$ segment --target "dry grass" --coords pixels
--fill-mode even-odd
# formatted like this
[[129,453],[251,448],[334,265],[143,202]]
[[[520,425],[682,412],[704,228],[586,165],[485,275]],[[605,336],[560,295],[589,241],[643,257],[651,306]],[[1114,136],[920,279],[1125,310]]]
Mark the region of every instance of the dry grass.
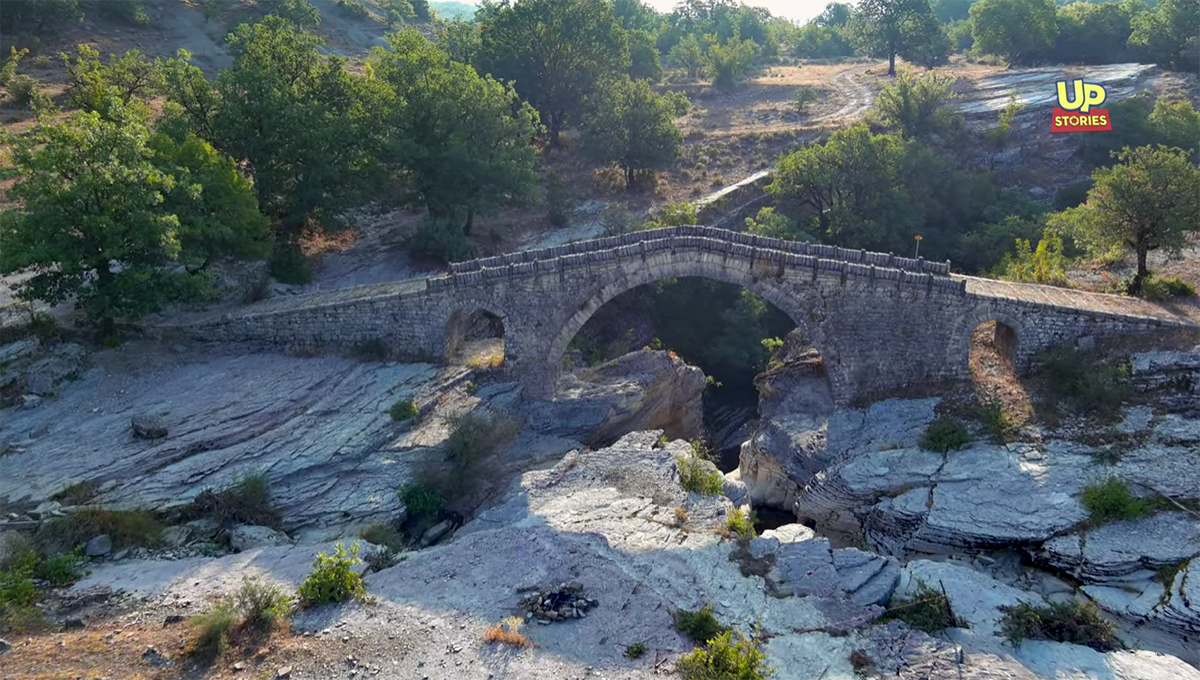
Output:
[[469,368],[476,369],[491,369],[501,367],[504,362],[504,340],[500,338],[490,338],[464,342],[456,361]]
[[516,648],[526,648],[534,646],[520,631],[524,623],[522,619],[514,616],[506,618],[485,631],[483,638],[484,642],[495,644],[502,644]]

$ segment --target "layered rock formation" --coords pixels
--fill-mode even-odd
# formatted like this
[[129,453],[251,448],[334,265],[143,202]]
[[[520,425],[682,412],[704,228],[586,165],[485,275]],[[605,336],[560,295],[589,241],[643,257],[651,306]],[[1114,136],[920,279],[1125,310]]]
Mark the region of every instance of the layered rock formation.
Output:
[[[0,506],[19,511],[31,510],[70,485],[87,482],[96,492],[90,501],[114,506],[168,509],[188,503],[200,490],[226,488],[247,474],[266,473],[286,528],[316,537],[337,535],[344,527],[396,518],[403,509],[394,491],[425,462],[441,459],[453,417],[477,409],[501,412],[520,421],[526,417],[515,381],[469,386],[467,368],[438,369],[430,364],[364,363],[336,357],[301,358],[272,354],[183,354],[148,343],[131,343],[94,355],[96,366],[57,397],[28,410],[6,410],[0,418]],[[699,435],[704,374],[661,352],[639,352],[588,373],[583,379],[565,376],[563,392],[555,403],[529,404],[529,418],[543,426],[526,432],[501,457],[500,471],[510,474],[587,442],[610,440],[636,428],[663,427],[682,437]],[[410,398],[422,412],[421,418],[395,423],[388,414],[391,405]]]

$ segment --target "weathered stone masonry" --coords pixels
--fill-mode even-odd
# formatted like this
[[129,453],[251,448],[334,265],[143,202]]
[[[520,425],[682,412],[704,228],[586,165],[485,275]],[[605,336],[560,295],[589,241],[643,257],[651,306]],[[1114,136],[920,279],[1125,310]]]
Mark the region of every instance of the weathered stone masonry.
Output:
[[591,315],[611,298],[635,287],[668,278],[694,276],[739,284],[771,302],[791,317],[822,355],[836,400],[847,401],[864,394],[900,388],[923,381],[966,376],[970,333],[983,321],[1000,321],[1016,332],[1015,359],[1020,367],[1041,348],[1090,336],[1142,331],[1184,323],[1156,306],[1101,295],[1049,292],[1044,287],[1002,283],[949,275],[949,264],[765,238],[706,227],[675,227],[454,264],[449,274],[423,279],[273,300],[187,327],[186,332],[200,340],[253,341],[294,350],[339,350],[377,338],[404,355],[438,358],[460,343],[465,319],[483,309],[500,317],[504,324],[506,365],[533,398],[550,398],[566,346]]

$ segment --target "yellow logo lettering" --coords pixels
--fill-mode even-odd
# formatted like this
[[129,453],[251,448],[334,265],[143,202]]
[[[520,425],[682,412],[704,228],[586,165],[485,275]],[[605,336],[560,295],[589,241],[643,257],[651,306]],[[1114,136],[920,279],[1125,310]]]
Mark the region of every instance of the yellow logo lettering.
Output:
[[1103,86],[1095,84],[1086,83],[1079,79],[1071,81],[1072,89],[1069,98],[1067,88],[1067,81],[1056,82],[1058,103],[1060,108],[1070,111],[1078,110],[1082,113],[1086,113],[1093,107],[1097,107],[1103,104],[1106,99],[1106,92]]

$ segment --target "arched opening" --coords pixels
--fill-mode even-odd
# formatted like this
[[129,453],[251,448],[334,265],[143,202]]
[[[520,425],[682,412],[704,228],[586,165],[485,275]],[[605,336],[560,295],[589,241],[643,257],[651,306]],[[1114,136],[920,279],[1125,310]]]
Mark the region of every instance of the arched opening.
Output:
[[445,356],[448,362],[475,368],[498,368],[504,364],[505,356],[505,325],[502,316],[485,309],[477,309],[470,312],[459,310],[452,313],[447,323]]
[[[686,362],[702,369],[712,379],[703,396],[703,433],[698,433],[710,458],[723,473],[739,468],[741,446],[755,435],[765,410],[781,416],[797,403],[807,404],[809,400],[832,403],[831,390],[821,355],[793,317],[769,301],[738,284],[699,277],[679,277],[640,285],[615,295],[593,311],[570,340],[562,357],[560,374],[573,373],[573,379],[586,378],[592,368],[645,348],[674,352]],[[779,508],[757,507],[764,529],[797,520],[782,503]],[[820,398],[808,394],[812,386],[819,383]]]
[[1017,373],[1019,358],[1018,346],[1019,340],[1017,332],[1011,325],[999,320],[990,320],[978,324],[970,334],[968,363],[971,382],[977,401],[984,407],[990,421],[989,427],[1004,428],[1022,422],[1032,414],[1032,408],[1027,391],[1018,378]]

